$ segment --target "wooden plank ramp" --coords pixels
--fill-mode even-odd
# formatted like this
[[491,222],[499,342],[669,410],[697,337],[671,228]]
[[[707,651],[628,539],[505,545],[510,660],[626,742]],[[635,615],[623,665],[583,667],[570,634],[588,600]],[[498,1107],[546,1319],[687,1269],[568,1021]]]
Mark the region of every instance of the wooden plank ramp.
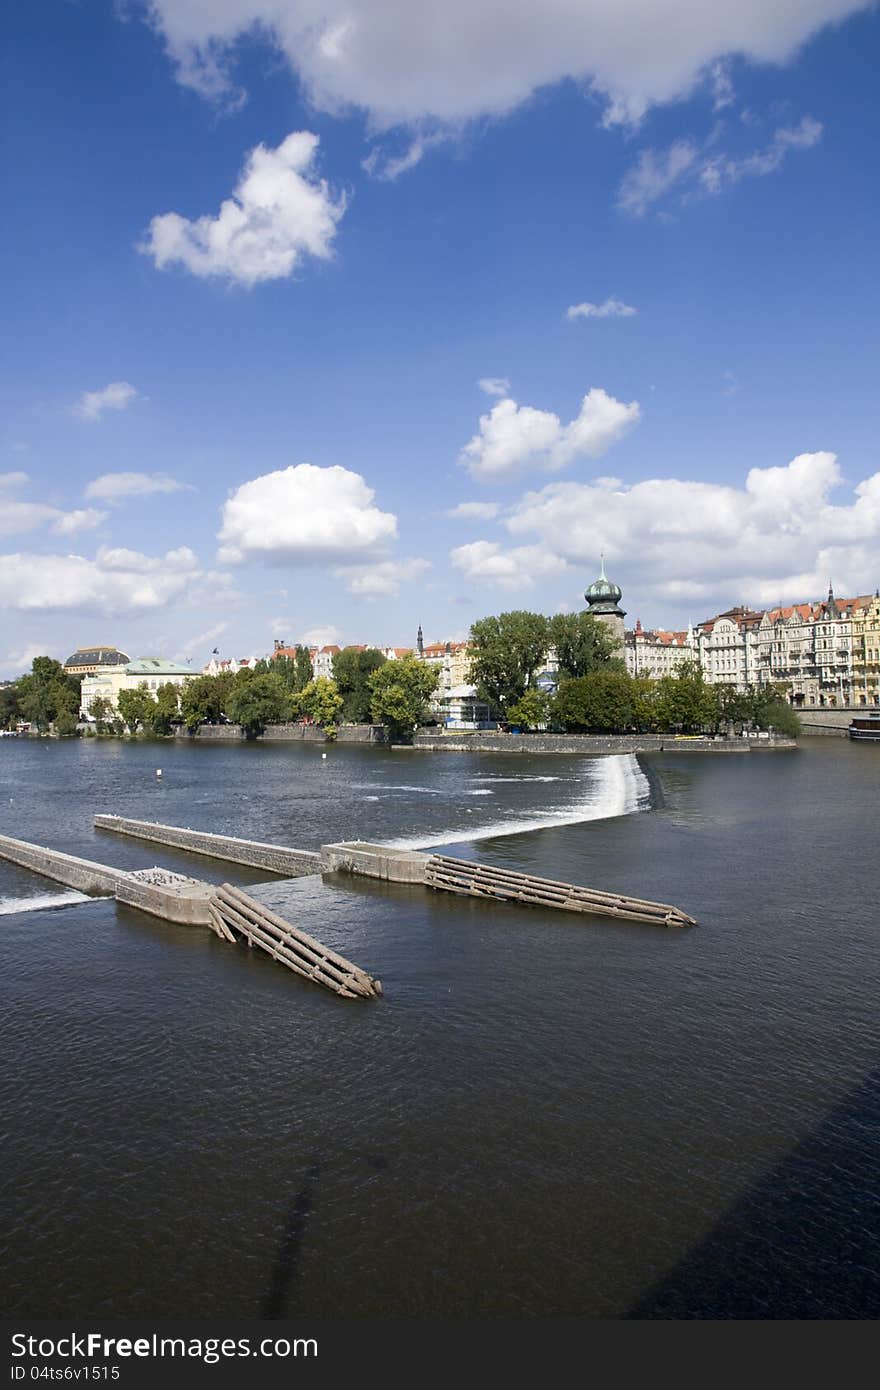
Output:
[[224,883],[212,895],[211,904],[212,924],[218,935],[232,942],[244,938],[248,945],[259,948],[295,972],[346,998],[373,997],[383,994],[381,982],[283,919],[260,902],[232,885]]
[[432,888],[462,895],[515,901],[530,905],[584,913],[594,913],[667,927],[696,926],[696,920],[673,906],[537,877],[519,872],[441,855],[431,855],[426,866],[426,883]]

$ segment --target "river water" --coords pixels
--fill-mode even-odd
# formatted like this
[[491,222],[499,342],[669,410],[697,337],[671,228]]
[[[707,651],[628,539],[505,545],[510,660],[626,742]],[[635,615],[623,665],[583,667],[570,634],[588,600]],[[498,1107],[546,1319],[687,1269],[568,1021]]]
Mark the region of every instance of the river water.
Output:
[[[15,1202],[2,1241],[5,1316],[288,1317],[874,1318],[880,1315],[878,847],[880,747],[809,738],[797,752],[597,759],[435,753],[334,746],[234,746],[5,739],[0,745],[0,831],[128,868],[162,864],[204,878],[254,884],[265,901],[384,981],[382,1000],[340,1001],[247,949],[73,893],[0,862],[3,1176]],[[446,852],[677,904],[701,923],[683,933],[343,879],[286,881],[92,830],[98,810],[309,847],[348,837],[443,847]]]

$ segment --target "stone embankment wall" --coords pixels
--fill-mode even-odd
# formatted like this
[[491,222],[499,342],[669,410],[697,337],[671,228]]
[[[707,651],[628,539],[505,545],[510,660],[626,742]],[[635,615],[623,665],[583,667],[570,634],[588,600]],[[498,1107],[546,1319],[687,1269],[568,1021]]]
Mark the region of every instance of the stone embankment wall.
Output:
[[797,712],[803,727],[804,734],[812,736],[819,735],[846,737],[849,725],[853,718],[866,715],[869,710],[865,707],[812,709]]
[[191,925],[210,925],[209,906],[210,886],[193,881],[173,888],[147,883],[125,871],[0,835],[0,857],[84,893],[115,896],[117,900],[167,920]]
[[655,734],[637,735],[600,735],[508,734],[495,731],[457,732],[443,735],[421,733],[415,736],[412,748],[428,750],[521,753],[565,753],[591,757],[632,753],[667,752],[746,754],[752,752],[797,748],[795,740],[779,738],[731,738],[685,737]]
[[93,820],[96,827],[156,843],[167,845],[194,853],[265,869],[286,877],[295,877],[321,872],[321,855],[317,853],[207,832],[114,816],[98,814]]
[[[328,742],[324,727],[291,722],[277,725],[270,725],[256,741],[265,742]],[[192,733],[179,727],[176,731],[176,736],[181,739],[196,738],[207,741],[240,742],[245,736],[241,726],[234,724],[206,725],[201,726]],[[338,727],[335,741],[339,743],[386,743],[386,731],[383,725],[343,725]]]

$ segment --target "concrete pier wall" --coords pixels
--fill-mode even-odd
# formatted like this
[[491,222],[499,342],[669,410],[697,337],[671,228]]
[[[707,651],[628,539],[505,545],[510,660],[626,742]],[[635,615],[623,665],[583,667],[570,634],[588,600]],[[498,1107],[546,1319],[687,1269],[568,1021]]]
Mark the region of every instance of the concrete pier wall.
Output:
[[89,894],[114,896],[120,901],[167,920],[190,925],[211,925],[208,908],[211,886],[193,881],[167,886],[152,884],[126,871],[0,835],[0,857],[74,889]]
[[425,884],[426,880],[426,868],[430,855],[421,852],[392,848],[367,842],[342,842],[321,847],[322,868],[326,871],[342,871],[393,882]]
[[318,853],[162,824],[100,814],[93,819],[97,828],[177,848],[194,853],[268,870],[284,877],[295,877],[321,872],[322,860]]

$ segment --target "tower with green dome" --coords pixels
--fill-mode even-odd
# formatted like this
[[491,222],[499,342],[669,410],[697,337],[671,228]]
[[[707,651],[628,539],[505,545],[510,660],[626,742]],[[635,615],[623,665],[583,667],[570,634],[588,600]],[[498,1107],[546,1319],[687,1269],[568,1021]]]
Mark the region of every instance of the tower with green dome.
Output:
[[609,581],[605,573],[604,553],[601,557],[601,576],[587,588],[584,595],[587,605],[587,611],[605,625],[615,638],[615,646],[623,654],[625,633],[624,624],[625,612],[620,606],[622,591],[618,586]]

